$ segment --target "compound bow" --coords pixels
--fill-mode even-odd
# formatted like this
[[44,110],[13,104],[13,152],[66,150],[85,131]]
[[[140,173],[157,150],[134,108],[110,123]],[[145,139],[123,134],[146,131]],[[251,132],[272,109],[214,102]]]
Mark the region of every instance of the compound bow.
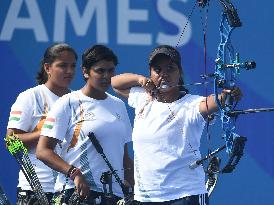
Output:
[[[214,79],[214,87],[215,101],[219,109],[219,118],[220,116],[223,131],[222,136],[225,141],[225,145],[215,150],[203,158],[194,162],[189,167],[193,169],[201,164],[206,160],[210,159],[210,163],[206,171],[208,176],[207,187],[210,195],[216,185],[218,173],[230,173],[233,171],[243,155],[243,151],[245,146],[246,138],[237,134],[235,130],[236,115],[232,115],[237,104],[233,100],[231,94],[227,95],[224,106],[218,97],[219,96],[218,89],[223,89],[232,90],[236,84],[236,76],[240,73],[240,69],[244,68],[248,70],[256,68],[256,63],[252,61],[242,63],[240,62],[239,53],[235,53],[230,38],[233,30],[238,27],[241,27],[242,24],[238,15],[237,11],[233,5],[229,0],[219,0],[223,8],[222,17],[219,29],[220,31],[221,41],[218,48],[217,57],[215,61],[215,72],[212,74],[207,74],[201,76],[204,78],[210,77]],[[214,156],[215,154],[225,149],[229,156],[228,163],[220,170],[220,159]],[[196,3],[203,8],[208,4],[208,0],[198,0]]]
[[47,198],[44,192],[40,182],[33,166],[28,155],[28,151],[21,140],[19,139],[17,135],[13,134],[14,135],[7,135],[5,139],[7,148],[10,153],[16,160],[20,166],[20,168],[25,176],[31,187],[36,197],[38,202],[37,203],[45,205],[49,205],[48,199]]
[[[219,115],[221,122],[223,131],[222,136],[226,144],[211,152],[205,157],[194,162],[189,167],[193,169],[201,165],[206,160],[210,160],[208,167],[206,170],[208,176],[207,187],[209,194],[210,195],[216,185],[217,179],[219,173],[231,173],[235,168],[243,155],[245,144],[247,138],[239,135],[235,132],[237,115],[244,114],[274,111],[274,108],[264,108],[241,110],[234,110],[237,104],[233,100],[231,94],[228,95],[223,106],[218,97],[218,93],[219,89],[226,89],[230,90],[234,88],[236,84],[236,78],[242,68],[249,70],[254,69],[256,65],[255,61],[240,62],[239,53],[235,53],[230,39],[232,31],[236,28],[243,26],[234,5],[228,0],[219,0],[219,1],[223,8],[222,17],[219,29],[220,31],[221,41],[218,48],[217,57],[215,61],[215,72],[212,74],[207,74],[201,76],[204,78],[210,77],[214,79],[214,88],[215,100],[219,110]],[[214,156],[225,148],[229,156],[227,164],[222,168],[220,168],[220,158]],[[209,0],[197,0],[194,5],[198,4],[202,8],[207,7]]]

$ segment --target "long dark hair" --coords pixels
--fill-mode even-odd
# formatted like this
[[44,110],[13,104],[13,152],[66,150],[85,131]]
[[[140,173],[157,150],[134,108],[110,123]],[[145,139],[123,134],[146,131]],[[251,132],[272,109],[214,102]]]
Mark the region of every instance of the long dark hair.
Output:
[[39,85],[42,84],[46,83],[48,80],[48,75],[44,69],[44,64],[47,63],[51,65],[56,59],[60,57],[60,56],[63,51],[67,51],[72,52],[75,56],[76,61],[78,57],[77,54],[73,48],[67,44],[61,43],[57,43],[59,44],[54,44],[47,48],[45,52],[43,57],[40,62],[40,69],[37,73],[36,78],[36,80]]
[[[86,68],[85,69],[88,74],[90,70],[93,65],[102,60],[110,61],[114,63],[115,67],[118,63],[118,59],[117,57],[111,49],[103,45],[95,45],[90,48],[86,49],[82,55],[82,69]],[[84,76],[84,80],[86,81],[87,80]]]

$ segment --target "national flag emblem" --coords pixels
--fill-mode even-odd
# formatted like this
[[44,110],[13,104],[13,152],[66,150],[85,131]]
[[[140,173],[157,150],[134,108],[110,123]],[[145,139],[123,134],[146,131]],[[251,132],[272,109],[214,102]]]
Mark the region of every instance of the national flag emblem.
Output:
[[52,129],[55,122],[55,118],[46,118],[46,119],[42,128],[51,129]]
[[9,121],[19,121],[21,119],[22,111],[11,111],[10,114]]

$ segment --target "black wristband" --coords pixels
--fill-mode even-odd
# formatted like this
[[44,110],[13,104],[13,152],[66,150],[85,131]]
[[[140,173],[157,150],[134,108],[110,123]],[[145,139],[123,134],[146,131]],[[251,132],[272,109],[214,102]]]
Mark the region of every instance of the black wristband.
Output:
[[72,172],[76,167],[72,165],[71,166],[68,171],[66,175],[67,178],[69,178]]

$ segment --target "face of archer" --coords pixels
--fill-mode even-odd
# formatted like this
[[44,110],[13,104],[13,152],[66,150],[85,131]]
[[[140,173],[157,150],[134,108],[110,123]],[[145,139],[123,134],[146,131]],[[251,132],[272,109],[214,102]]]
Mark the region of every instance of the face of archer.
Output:
[[116,67],[113,61],[110,61],[102,60],[93,65],[90,69],[88,73],[87,84],[88,86],[92,87],[92,88],[102,92],[106,92],[109,87],[111,83],[111,79],[115,74],[115,69]]
[[155,61],[152,66],[151,64],[150,71],[151,79],[155,85],[157,87],[161,88],[161,87],[166,89],[171,88],[178,85],[181,74],[180,69],[176,63],[172,61],[171,60],[168,56],[164,57],[155,59]]
[[53,85],[57,87],[68,88],[74,77],[76,68],[76,58],[74,53],[70,51],[64,51],[60,53],[60,56],[55,59],[51,64],[47,63],[44,64],[44,68],[48,75],[48,81]]

